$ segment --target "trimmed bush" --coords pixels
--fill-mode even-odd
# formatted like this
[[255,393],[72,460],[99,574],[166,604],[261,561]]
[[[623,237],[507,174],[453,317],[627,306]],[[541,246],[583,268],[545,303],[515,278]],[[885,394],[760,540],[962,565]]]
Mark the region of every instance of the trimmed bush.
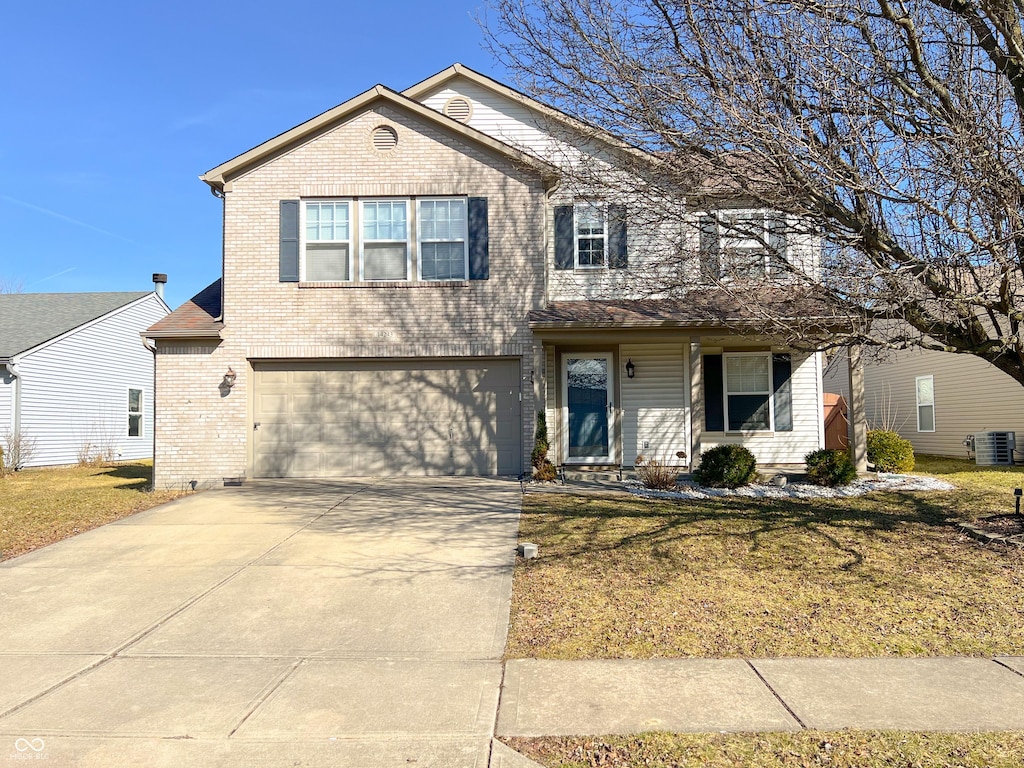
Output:
[[533,478],[540,481],[553,481],[556,477],[556,471],[553,464],[547,457],[549,446],[545,412],[540,410],[537,414],[537,424],[535,434],[535,445],[531,454],[531,463],[533,467]]
[[661,490],[676,490],[679,471],[678,468],[665,465],[654,459],[647,460],[643,455],[637,457],[634,463],[634,469],[638,479],[646,488]]
[[701,453],[699,466],[693,471],[693,477],[699,484],[709,487],[719,487],[736,488],[750,483],[756,475],[756,458],[747,448],[737,445],[721,445]]
[[805,458],[808,478],[815,484],[828,487],[845,486],[857,478],[857,471],[847,450],[839,450],[822,449],[807,454]]
[[915,465],[915,461],[912,443],[908,440],[901,438],[897,432],[886,430],[872,430],[867,432],[867,457],[869,462],[874,465],[876,471],[896,473],[904,473],[912,471]]

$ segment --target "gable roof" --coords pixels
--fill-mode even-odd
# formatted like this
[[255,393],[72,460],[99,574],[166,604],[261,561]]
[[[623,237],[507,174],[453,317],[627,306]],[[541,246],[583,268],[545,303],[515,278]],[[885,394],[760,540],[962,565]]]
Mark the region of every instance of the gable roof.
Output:
[[418,100],[453,79],[462,78],[471,82],[480,87],[507,98],[589,137],[599,140],[608,146],[648,162],[658,162],[659,158],[654,154],[626,142],[605,129],[590,123],[550,105],[533,98],[528,95],[460,63],[456,63],[447,68],[403,91],[403,95]]
[[555,175],[557,170],[554,166],[425,106],[419,102],[379,84],[365,92],[235,157],[203,174],[200,179],[216,190],[222,189],[229,177],[258,164],[275,154],[302,143],[309,138],[378,102],[383,102],[405,110],[425,120],[433,122],[450,132],[460,135],[470,141],[485,146],[518,162],[533,168],[547,176]]
[[148,295],[150,291],[134,292],[54,293],[28,293],[0,294],[0,359],[12,357],[53,339],[84,324]]
[[220,332],[224,325],[221,319],[222,313],[222,280],[218,279],[141,334],[148,338],[219,338]]

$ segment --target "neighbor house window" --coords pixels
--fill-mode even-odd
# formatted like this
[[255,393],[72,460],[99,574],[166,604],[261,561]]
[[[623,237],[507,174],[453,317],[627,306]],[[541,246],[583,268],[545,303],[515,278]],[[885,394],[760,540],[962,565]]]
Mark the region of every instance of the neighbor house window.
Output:
[[143,437],[142,429],[143,417],[142,409],[143,407],[143,390],[130,388],[128,391],[128,437]]
[[606,207],[593,203],[579,203],[574,206],[575,246],[576,266],[581,268],[594,267],[604,267],[606,263],[607,215]]
[[407,200],[362,201],[361,211],[362,253],[362,280],[408,280],[409,233]]
[[724,368],[726,425],[728,431],[768,431],[772,429],[771,410],[772,375],[772,359],[770,353],[738,353],[723,355]]
[[320,282],[347,281],[351,279],[351,209],[349,201],[306,201],[303,211],[305,240],[303,265],[305,282]]
[[916,378],[916,392],[918,432],[935,432],[934,396],[934,383],[933,376],[922,376]]
[[420,278],[424,280],[465,280],[468,272],[467,228],[467,207],[465,198],[449,199],[423,199],[418,202],[417,221],[419,266]]

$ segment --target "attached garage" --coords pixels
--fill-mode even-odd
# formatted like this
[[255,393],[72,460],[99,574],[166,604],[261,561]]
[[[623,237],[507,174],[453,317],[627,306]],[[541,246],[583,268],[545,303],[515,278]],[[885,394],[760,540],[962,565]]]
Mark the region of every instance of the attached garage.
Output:
[[404,474],[433,475],[517,475],[522,469],[521,381],[519,359],[417,360],[396,361],[270,361],[254,363],[254,474],[258,477],[317,477]]

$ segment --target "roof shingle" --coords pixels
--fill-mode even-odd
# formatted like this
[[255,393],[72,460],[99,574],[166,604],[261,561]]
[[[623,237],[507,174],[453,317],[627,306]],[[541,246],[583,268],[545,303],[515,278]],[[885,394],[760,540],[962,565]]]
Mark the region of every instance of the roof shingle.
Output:
[[221,292],[221,279],[218,279],[147,330],[144,335],[151,338],[165,337],[174,338],[207,337],[218,337],[224,324],[221,320],[222,311]]

